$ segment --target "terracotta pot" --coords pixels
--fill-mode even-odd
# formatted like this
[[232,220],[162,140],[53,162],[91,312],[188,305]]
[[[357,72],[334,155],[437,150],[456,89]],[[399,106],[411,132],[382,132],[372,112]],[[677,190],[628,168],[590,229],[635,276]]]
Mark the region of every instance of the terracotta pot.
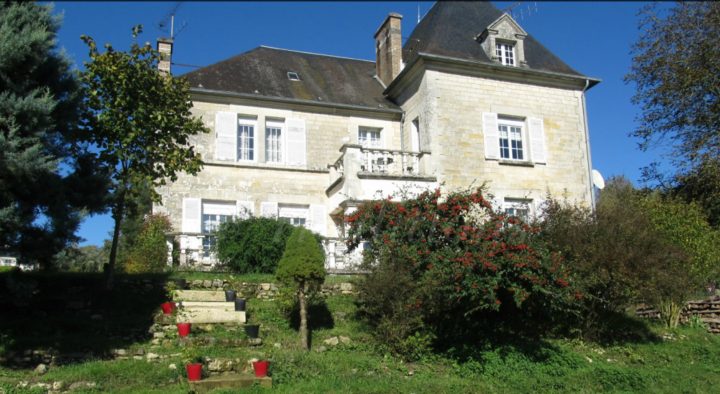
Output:
[[166,303],[162,303],[161,306],[163,313],[166,315],[172,314],[172,313],[175,308],[175,304],[172,302],[164,302]]
[[180,337],[185,337],[189,335],[191,331],[191,323],[178,323],[176,324],[178,331],[178,333]]
[[197,381],[201,380],[202,374],[202,364],[200,363],[192,363],[186,365],[186,369],[187,375],[189,381]]

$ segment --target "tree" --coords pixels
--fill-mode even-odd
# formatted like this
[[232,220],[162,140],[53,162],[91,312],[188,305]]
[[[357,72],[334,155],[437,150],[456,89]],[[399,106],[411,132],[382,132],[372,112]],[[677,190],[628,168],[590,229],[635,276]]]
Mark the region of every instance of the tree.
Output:
[[[98,149],[98,157],[112,175],[111,210],[115,223],[109,260],[106,272],[106,286],[111,290],[119,236],[127,199],[136,196],[140,185],[150,184],[155,187],[177,179],[177,173],[184,171],[193,175],[201,170],[202,164],[200,157],[189,143],[190,136],[207,131],[200,118],[192,117],[188,83],[183,79],[162,75],[155,67],[161,55],[148,44],[142,45],[133,42],[128,52],[117,51],[109,44],[105,44],[105,52],[100,52],[94,40],[87,36],[81,36],[89,49],[90,62],[86,63],[80,78],[86,93],[85,104],[88,110],[84,120],[87,141]],[[140,25],[133,28],[134,40],[142,30]],[[153,189],[152,195],[156,202],[159,196]]]
[[218,259],[235,273],[274,273],[277,269],[279,260],[281,259],[285,250],[287,240],[293,230],[293,226],[286,221],[269,218],[252,217],[247,219],[239,219],[221,223],[218,229],[213,235],[217,241],[215,245]]
[[[641,139],[640,149],[646,149],[664,136],[672,142],[671,152],[674,158],[674,167],[678,169],[670,185],[676,193],[703,203],[706,212],[714,214],[711,221],[717,225],[720,219],[716,201],[720,200],[720,93],[720,51],[717,47],[720,37],[720,4],[715,2],[679,2],[662,16],[654,5],[643,9],[640,26],[642,33],[632,52],[634,56],[630,73],[626,77],[626,82],[635,82],[637,90],[632,102],[641,105],[642,113],[638,127],[632,134]],[[649,174],[654,178],[662,174]]]
[[0,106],[0,253],[17,253],[23,263],[38,263],[44,267],[50,267],[54,255],[69,244],[79,239],[74,234],[85,212],[98,212],[102,207],[102,195],[106,185],[102,174],[96,173],[91,157],[77,142],[75,133],[78,120],[81,97],[76,75],[71,72],[68,60],[56,49],[56,34],[59,28],[59,18],[51,16],[51,7],[30,3],[1,2],[0,7]]
[[287,241],[284,253],[278,264],[276,276],[282,283],[293,286],[296,290],[300,309],[300,329],[301,347],[309,350],[308,325],[308,314],[307,297],[309,292],[315,289],[324,281],[325,275],[324,263],[325,259],[322,247],[313,233],[305,228],[297,227],[292,232]]

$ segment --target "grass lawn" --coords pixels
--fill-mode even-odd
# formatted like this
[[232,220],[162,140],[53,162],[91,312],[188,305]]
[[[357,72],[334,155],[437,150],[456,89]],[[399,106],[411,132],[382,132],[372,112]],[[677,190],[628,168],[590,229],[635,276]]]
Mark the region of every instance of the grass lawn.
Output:
[[[604,346],[577,340],[549,340],[531,344],[505,345],[477,352],[476,359],[461,361],[439,356],[413,363],[406,363],[381,351],[373,343],[367,328],[354,318],[354,298],[344,295],[327,298],[329,313],[313,331],[313,352],[298,350],[297,333],[282,316],[277,302],[254,299],[247,300],[249,321],[261,325],[262,347],[209,346],[201,349],[203,356],[247,360],[254,357],[271,359],[272,391],[287,393],[329,392],[372,393],[400,392],[404,393],[611,392],[703,393],[716,391],[720,384],[720,337],[708,334],[700,328],[665,329],[655,325],[649,326],[658,339]],[[4,272],[0,276],[0,357],[28,350],[52,348],[67,356],[80,351],[93,355],[79,359],[68,357],[64,364],[50,367],[45,375],[33,373],[34,365],[17,365],[7,359],[0,364],[0,392],[47,392],[42,389],[17,388],[19,381],[52,383],[62,381],[66,389],[74,382],[94,382],[97,386],[79,389],[74,392],[153,393],[185,393],[189,390],[183,372],[183,347],[173,340],[170,344],[151,346],[151,335],[146,332],[165,292],[119,283],[114,295],[106,298],[100,290],[100,275],[22,275],[19,280]],[[107,354],[112,348],[140,349],[167,357],[155,362],[140,360],[114,360]],[[245,337],[242,331],[217,327],[196,335],[223,338]],[[323,344],[324,339],[346,335],[352,342],[335,346]],[[196,279],[216,278],[221,274],[184,275],[176,273],[172,276]],[[241,281],[272,281],[272,276],[240,277]],[[165,280],[162,276],[144,276],[144,280]],[[248,392],[265,392],[270,390],[254,387]],[[69,308],[80,304],[78,300],[85,301],[81,309]],[[327,350],[317,352],[322,345]]]

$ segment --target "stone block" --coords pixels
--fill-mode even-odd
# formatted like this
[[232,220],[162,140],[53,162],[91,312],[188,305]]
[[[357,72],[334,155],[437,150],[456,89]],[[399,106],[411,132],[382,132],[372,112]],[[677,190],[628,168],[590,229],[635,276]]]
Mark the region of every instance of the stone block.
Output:
[[259,378],[249,375],[220,375],[197,381],[189,382],[190,388],[197,393],[206,393],[218,389],[232,389],[250,387],[257,382],[261,387],[272,388],[272,378],[268,377]]
[[183,303],[187,301],[219,302],[225,302],[225,295],[223,291],[195,290],[177,290],[174,294],[174,299],[177,301],[183,301]]
[[186,310],[205,309],[218,309],[223,310],[234,311],[234,302],[220,302],[190,301],[182,301],[182,309]]
[[176,319],[177,322],[187,322],[197,324],[233,323],[240,324],[244,324],[246,321],[246,316],[245,312],[227,311],[222,309],[212,308],[207,308],[205,309],[197,309],[183,310],[178,312]]

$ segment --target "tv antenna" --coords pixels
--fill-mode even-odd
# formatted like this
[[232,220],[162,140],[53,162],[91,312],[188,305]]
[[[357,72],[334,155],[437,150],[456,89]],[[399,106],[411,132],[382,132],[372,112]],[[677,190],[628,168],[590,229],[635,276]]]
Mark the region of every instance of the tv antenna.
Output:
[[538,12],[537,0],[531,3],[533,4],[528,4],[531,2],[527,2],[517,1],[502,10],[505,13],[509,13],[512,18],[518,20],[523,20],[525,16],[529,17]]
[[174,20],[178,10],[183,2],[179,1],[175,3],[175,4],[165,17],[158,23],[158,29],[168,35],[170,39],[174,39],[184,30],[187,24],[184,20],[175,33],[175,20]]

